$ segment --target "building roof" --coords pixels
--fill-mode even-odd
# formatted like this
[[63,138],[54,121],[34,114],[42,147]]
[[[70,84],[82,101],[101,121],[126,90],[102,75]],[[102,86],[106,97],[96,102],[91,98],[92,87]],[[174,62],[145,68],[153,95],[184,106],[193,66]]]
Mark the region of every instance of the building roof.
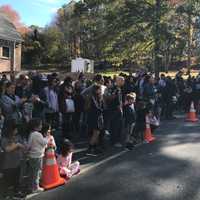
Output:
[[13,41],[22,42],[23,40],[20,34],[16,29],[16,28],[12,22],[4,15],[1,12],[0,15],[0,39],[4,39],[6,40]]

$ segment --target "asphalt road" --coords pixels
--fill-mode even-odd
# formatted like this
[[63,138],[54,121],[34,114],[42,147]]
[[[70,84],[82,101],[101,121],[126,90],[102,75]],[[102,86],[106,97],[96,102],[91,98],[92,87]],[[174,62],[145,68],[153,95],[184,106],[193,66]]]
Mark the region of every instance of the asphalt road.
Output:
[[76,177],[67,184],[58,188],[43,193],[28,199],[35,200],[98,200],[200,200],[200,158],[199,154],[200,150],[200,123],[187,123],[181,118],[170,122],[164,122],[156,134],[157,140],[151,144],[145,144],[136,148],[132,151],[123,152],[117,154],[114,158],[110,157],[105,160],[98,162],[87,170],[87,168],[83,170],[83,173]]

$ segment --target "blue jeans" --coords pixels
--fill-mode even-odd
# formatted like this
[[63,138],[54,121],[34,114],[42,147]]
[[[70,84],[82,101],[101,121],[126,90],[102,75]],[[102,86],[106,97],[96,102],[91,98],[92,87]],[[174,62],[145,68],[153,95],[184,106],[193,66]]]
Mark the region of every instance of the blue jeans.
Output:
[[40,179],[41,172],[42,168],[42,164],[43,158],[29,158],[29,162],[30,174],[30,188],[33,190],[38,188],[39,187]]

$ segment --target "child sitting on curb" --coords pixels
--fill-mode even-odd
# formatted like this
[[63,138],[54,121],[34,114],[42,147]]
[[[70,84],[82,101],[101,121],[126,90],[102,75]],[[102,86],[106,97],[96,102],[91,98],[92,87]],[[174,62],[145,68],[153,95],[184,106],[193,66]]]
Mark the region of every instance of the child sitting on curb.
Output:
[[69,140],[65,139],[61,147],[61,155],[58,156],[57,160],[59,168],[60,174],[61,176],[67,178],[65,179],[69,179],[74,175],[78,174],[80,171],[80,163],[77,161],[73,163],[72,163],[73,145]]

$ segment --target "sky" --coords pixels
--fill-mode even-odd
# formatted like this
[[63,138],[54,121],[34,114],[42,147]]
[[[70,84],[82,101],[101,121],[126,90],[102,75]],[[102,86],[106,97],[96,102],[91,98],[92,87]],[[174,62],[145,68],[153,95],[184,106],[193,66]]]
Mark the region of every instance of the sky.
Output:
[[13,9],[17,11],[19,14],[21,18],[21,22],[27,25],[28,26],[32,25],[36,25],[42,27],[43,27],[49,23],[55,14],[57,9],[61,7],[64,4],[69,2],[71,0],[0,0],[0,6],[5,5],[11,5]]

